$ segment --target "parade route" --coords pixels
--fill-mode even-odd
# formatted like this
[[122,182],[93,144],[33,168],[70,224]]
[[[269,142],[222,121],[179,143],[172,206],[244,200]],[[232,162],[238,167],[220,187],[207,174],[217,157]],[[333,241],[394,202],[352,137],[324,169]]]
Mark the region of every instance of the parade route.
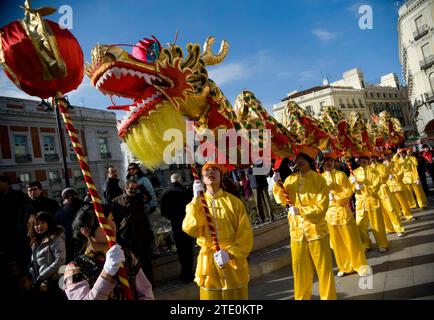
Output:
[[[373,269],[372,289],[359,289],[359,277],[356,273],[342,277],[335,277],[338,300],[360,300],[367,299],[371,300],[420,299],[434,299],[434,196],[429,196],[428,201],[428,209],[424,210],[418,209],[412,210],[417,220],[413,222],[403,222],[407,236],[399,239],[395,234],[389,235],[390,249],[386,254],[380,254],[375,248],[367,253],[368,262]],[[291,267],[289,266],[254,279],[250,283],[249,298],[261,300],[286,300],[293,299],[293,279]],[[315,278],[313,289],[312,299],[317,300],[319,299],[317,278]],[[361,287],[370,287],[370,282],[362,283]],[[334,271],[336,276],[337,270],[335,265]],[[375,241],[371,234],[372,241]]]

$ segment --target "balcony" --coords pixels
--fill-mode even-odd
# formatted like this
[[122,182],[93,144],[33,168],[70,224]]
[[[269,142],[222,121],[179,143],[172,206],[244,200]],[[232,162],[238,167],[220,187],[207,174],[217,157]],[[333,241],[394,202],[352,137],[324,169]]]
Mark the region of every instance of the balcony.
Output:
[[55,162],[59,161],[59,155],[56,153],[52,153],[54,154],[45,154],[45,161],[48,162]]
[[79,184],[83,184],[84,182],[84,177],[82,176],[76,176],[78,177],[74,177],[74,183],[75,185]]
[[32,158],[31,154],[17,154],[16,153],[15,158],[16,163],[27,163],[32,162]]
[[413,36],[415,41],[421,38],[427,34],[429,30],[429,29],[428,25],[425,24],[420,27],[421,28],[415,29],[417,30],[413,32]]
[[422,60],[419,62],[421,70],[426,70],[433,66],[434,62],[434,55],[431,55],[426,58]]
[[62,183],[62,179],[60,178],[50,178],[49,181],[49,185],[51,186],[56,184],[60,184]]
[[101,159],[105,160],[113,158],[111,156],[111,153],[100,153]]

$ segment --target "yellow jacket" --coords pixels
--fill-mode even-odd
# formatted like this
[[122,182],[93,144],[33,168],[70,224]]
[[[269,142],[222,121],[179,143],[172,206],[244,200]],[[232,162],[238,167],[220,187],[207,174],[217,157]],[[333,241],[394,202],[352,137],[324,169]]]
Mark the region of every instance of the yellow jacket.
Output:
[[388,168],[392,179],[388,179],[387,182],[389,189],[392,193],[402,191],[404,190],[404,185],[402,181],[404,176],[403,166],[399,163],[393,160],[390,162],[385,161],[383,164]]
[[217,266],[214,260],[214,256],[215,250],[213,246],[207,221],[199,198],[194,198],[191,203],[186,206],[186,215],[183,221],[182,230],[192,237],[197,238],[197,243],[201,248],[200,252],[197,259],[197,264],[195,282],[200,286],[208,290],[235,289],[247,286],[249,279],[249,269],[247,259],[253,245],[253,234],[250,223],[244,206],[240,199],[220,189],[214,196],[205,192],[205,197],[214,222],[220,247],[230,253],[231,259],[222,270]]
[[390,189],[388,188],[387,181],[389,180],[390,170],[388,167],[381,163],[374,163],[376,164],[371,164],[372,169],[373,168],[379,173],[381,182],[378,193],[379,199],[385,199],[390,197]]
[[[360,167],[353,171],[355,178],[356,176],[357,183],[362,185],[362,189],[356,192],[356,214],[360,215],[367,211],[379,209],[380,207],[379,199],[378,194],[381,183],[380,175],[373,167],[367,166],[366,168]],[[355,190],[356,182],[353,186]]]
[[403,177],[403,183],[406,184],[413,184],[415,183],[419,180],[419,176],[417,170],[417,161],[414,157],[410,156],[409,158],[408,156],[404,158],[400,158],[398,163],[403,167],[404,176]]
[[351,197],[353,193],[352,187],[348,178],[344,172],[336,170],[332,170],[331,172],[325,171],[322,175],[326,180],[329,190],[329,192],[333,194],[333,200],[329,201],[329,206],[326,215],[326,221],[331,225],[344,225],[349,223],[353,217],[351,211],[349,207],[349,202]]
[[[294,216],[288,215],[290,230],[290,234],[291,240],[298,241],[302,241],[305,236],[307,241],[320,239],[328,235],[328,229],[325,217],[328,208],[329,202],[328,188],[325,179],[319,174],[312,170],[303,177],[298,173],[288,176],[284,183],[284,187],[288,194],[292,204],[299,209],[299,215]],[[273,187],[273,192],[276,202],[285,206],[286,202],[282,187],[276,182]]]

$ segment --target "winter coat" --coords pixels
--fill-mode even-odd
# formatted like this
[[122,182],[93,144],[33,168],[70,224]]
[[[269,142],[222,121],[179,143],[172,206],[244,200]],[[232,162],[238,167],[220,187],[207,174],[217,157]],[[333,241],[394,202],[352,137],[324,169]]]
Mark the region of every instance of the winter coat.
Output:
[[133,251],[140,248],[148,247],[152,242],[154,238],[153,234],[147,215],[148,211],[142,195],[138,194],[134,196],[128,196],[125,192],[113,200],[112,207],[112,212],[117,230],[117,239],[120,245],[125,246]]
[[110,204],[113,200],[113,199],[117,197],[123,193],[122,189],[119,186],[119,179],[111,178],[107,178],[107,179],[104,186],[103,191],[104,198],[107,204]]
[[37,245],[36,244],[32,245],[32,251],[30,271],[33,277],[33,281],[41,282],[45,281],[52,282],[57,280],[61,276],[58,272],[61,266],[65,265],[66,260],[65,239],[62,226],[58,226],[56,231],[48,239],[44,239],[41,244]]
[[161,215],[174,222],[179,222],[181,225],[185,215],[185,208],[187,204],[191,201],[192,197],[182,185],[178,183],[173,183],[163,194],[160,201],[160,207]]

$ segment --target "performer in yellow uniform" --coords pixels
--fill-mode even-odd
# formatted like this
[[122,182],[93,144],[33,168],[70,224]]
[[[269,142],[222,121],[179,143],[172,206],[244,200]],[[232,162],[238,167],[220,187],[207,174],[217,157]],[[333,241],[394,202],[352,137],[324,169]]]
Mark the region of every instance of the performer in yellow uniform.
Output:
[[421,182],[417,169],[418,165],[418,161],[416,157],[412,156],[412,150],[408,147],[406,154],[405,159],[409,159],[407,160],[412,164],[411,169],[412,177],[413,177],[411,186],[408,186],[409,190],[415,194],[418,206],[421,208],[427,208],[427,199],[421,183]]
[[390,192],[387,182],[390,179],[391,175],[390,169],[379,161],[380,153],[373,150],[371,158],[371,165],[380,175],[381,183],[380,188],[378,194],[380,200],[381,210],[383,215],[385,226],[386,232],[391,233],[396,232],[398,237],[402,237],[405,235],[404,228],[401,221],[400,214],[400,210],[398,202],[394,194]]
[[273,194],[278,204],[287,205],[284,189],[288,194],[290,201],[288,216],[290,230],[292,265],[294,280],[294,299],[299,300],[311,298],[314,272],[315,269],[318,276],[320,299],[325,300],[336,299],[336,293],[328,229],[325,217],[328,208],[329,196],[327,184],[324,178],[315,171],[315,164],[314,160],[318,154],[318,150],[308,146],[302,146],[296,158],[296,164],[300,171],[287,177],[282,185],[279,172],[275,173],[274,178],[276,182],[273,187]]
[[207,220],[200,199],[200,192],[204,190],[200,181],[195,181],[193,187],[194,197],[191,203],[187,205],[182,227],[184,231],[192,237],[197,238],[197,243],[201,248],[197,260],[197,266],[195,276],[195,281],[200,288],[200,300],[248,300],[249,266],[247,260],[253,245],[253,234],[244,205],[238,198],[222,190],[220,184],[224,169],[221,165],[206,163],[202,169],[202,176],[206,187],[205,198],[213,218],[221,251],[216,252],[213,245]]
[[356,222],[349,207],[349,202],[353,192],[352,187],[346,174],[335,169],[337,153],[331,152],[324,155],[324,166],[325,170],[322,176],[326,179],[329,190],[329,206],[326,215],[332,246],[338,269],[338,276],[340,277],[355,271],[361,276],[365,276],[371,273],[371,268],[368,266],[363,245],[361,241]]
[[399,204],[400,211],[407,221],[411,221],[415,220],[410,208],[409,203],[407,196],[407,190],[404,184],[403,185],[404,169],[399,160],[393,160],[391,150],[385,150],[385,161],[382,163],[389,168],[390,172],[389,178],[387,180],[387,184],[392,194],[394,194]]
[[356,192],[356,220],[362,241],[366,249],[370,249],[372,245],[368,231],[368,224],[370,223],[376,242],[378,250],[382,253],[386,252],[389,245],[386,235],[383,217],[381,213],[380,203],[378,193],[381,185],[381,181],[379,173],[376,170],[369,166],[370,162],[370,152],[362,152],[359,156],[361,166],[354,171],[354,176],[350,176],[350,180],[353,185]]

